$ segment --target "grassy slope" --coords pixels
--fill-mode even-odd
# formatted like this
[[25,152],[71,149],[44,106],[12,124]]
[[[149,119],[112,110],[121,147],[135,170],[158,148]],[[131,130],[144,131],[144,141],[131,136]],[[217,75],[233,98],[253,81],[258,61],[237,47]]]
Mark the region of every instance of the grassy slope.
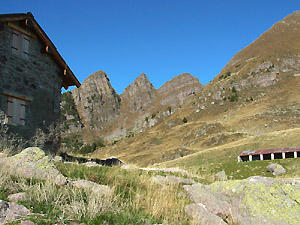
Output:
[[[216,78],[206,86],[200,94],[187,100],[180,110],[166,120],[140,134],[121,141],[116,144],[98,150],[91,156],[102,158],[117,157],[126,163],[133,164],[137,166],[152,166],[156,163],[162,163],[169,166],[178,166],[180,162],[191,159],[208,151],[207,155],[219,156],[220,160],[226,162],[226,158],[230,156],[236,160],[238,154],[243,150],[269,147],[294,146],[300,146],[300,141],[296,134],[290,143],[281,132],[276,136],[275,131],[285,131],[293,133],[293,129],[298,127],[300,110],[299,100],[300,96],[300,76],[294,76],[299,70],[298,63],[299,59],[298,54],[300,46],[294,37],[300,37],[299,26],[300,16],[296,12],[275,25],[249,46],[241,51],[230,61]],[[273,83],[266,87],[260,83],[261,79],[275,74],[274,81],[268,80]],[[212,98],[219,90],[227,100]],[[238,95],[237,101],[229,101],[228,97]],[[195,154],[175,161],[171,160],[188,154]],[[265,69],[260,67],[266,63],[271,63]],[[219,78],[230,71],[231,76]],[[182,122],[183,117],[187,118],[187,123]],[[190,164],[197,167],[196,163]],[[237,91],[233,92],[233,86]],[[206,109],[201,109],[204,105]],[[219,160],[215,159],[215,164]]]
[[156,224],[166,223],[169,224],[190,224],[189,219],[184,212],[184,206],[191,202],[186,195],[178,195],[182,190],[182,185],[169,185],[164,188],[150,179],[157,174],[166,175],[165,173],[159,172],[135,170],[125,170],[119,167],[87,167],[83,165],[58,163],[57,164],[58,169],[70,179],[74,180],[79,179],[85,179],[103,185],[107,185],[114,190],[113,196],[106,196],[99,193],[79,188],[73,187],[69,185],[58,186],[52,181],[47,181],[21,178],[8,175],[3,169],[0,174],[0,199],[4,200],[8,200],[8,195],[14,193],[25,192],[29,195],[29,199],[18,203],[23,205],[32,210],[33,214],[28,218],[38,224],[68,224],[73,221],[76,222],[90,224],[104,224],[105,221],[110,224],[139,224],[143,225],[147,223]]
[[300,146],[300,135],[299,137],[300,128],[287,130],[269,133],[267,134],[241,140],[221,146],[205,150],[201,152],[172,161],[163,163],[159,166],[166,167],[178,167],[193,171],[193,172],[206,179],[212,181],[212,176],[223,169],[231,179],[243,179],[253,175],[264,176],[273,176],[271,173],[267,172],[266,167],[272,162],[281,164],[288,171],[281,177],[294,178],[299,178],[300,176],[299,172],[300,166],[300,158],[269,161],[261,161],[245,162],[237,163],[237,155],[244,150],[259,149],[290,146]]

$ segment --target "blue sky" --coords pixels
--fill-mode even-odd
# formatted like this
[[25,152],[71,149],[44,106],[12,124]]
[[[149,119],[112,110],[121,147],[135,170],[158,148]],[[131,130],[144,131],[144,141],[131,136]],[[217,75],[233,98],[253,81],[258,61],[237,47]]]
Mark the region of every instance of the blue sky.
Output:
[[203,85],[210,82],[236,53],[251,43],[274,24],[289,14],[300,9],[300,0],[255,0],[247,1],[213,0],[207,1],[193,0],[47,0],[8,0],[1,3],[0,13],[15,13],[31,11],[38,22],[48,35],[81,83],[89,75],[99,70],[105,71],[108,75],[113,86],[119,94],[141,73],[145,73],[157,89],[167,81],[180,74],[186,72],[190,73],[198,78]]

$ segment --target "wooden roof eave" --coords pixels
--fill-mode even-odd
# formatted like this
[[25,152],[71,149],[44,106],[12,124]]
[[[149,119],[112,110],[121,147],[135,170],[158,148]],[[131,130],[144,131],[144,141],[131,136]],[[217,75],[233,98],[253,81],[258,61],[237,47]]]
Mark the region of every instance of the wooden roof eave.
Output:
[[66,80],[63,76],[63,80],[62,84],[65,89],[66,89],[70,86],[76,85],[74,86],[79,87],[80,87],[80,83],[72,71],[57,50],[55,46],[47,35],[34,18],[32,14],[31,13],[27,13],[25,14],[22,13],[18,14],[10,14],[0,15],[0,22],[16,21],[29,19],[31,22],[31,26],[30,28],[34,30],[38,37],[45,45],[50,47],[53,49],[52,54],[53,57],[58,64],[62,69],[64,71],[64,75],[62,75],[67,77],[68,82],[66,82]]
[[80,83],[73,73],[72,71],[66,63],[65,61],[59,53],[54,45],[50,39],[47,35],[39,25],[34,18],[29,18],[31,19],[33,23],[33,27],[34,27],[36,32],[38,33],[38,37],[40,37],[44,43],[44,44],[49,46],[54,50],[52,54],[54,58],[57,62],[63,69],[67,71],[65,75],[66,76],[68,76],[73,82],[74,83],[67,86],[77,85],[76,86],[76,87],[80,87],[81,84]]

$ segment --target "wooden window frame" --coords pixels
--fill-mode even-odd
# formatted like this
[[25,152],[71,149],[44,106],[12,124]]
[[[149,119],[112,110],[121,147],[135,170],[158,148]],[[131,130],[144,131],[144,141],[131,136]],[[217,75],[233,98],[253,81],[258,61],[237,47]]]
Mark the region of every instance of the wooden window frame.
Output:
[[24,59],[28,59],[30,54],[29,55],[30,38],[29,36],[15,29],[12,30],[11,46],[11,50],[12,54],[19,56]]
[[5,95],[7,99],[6,109],[5,116],[5,124],[17,126],[25,126],[26,124],[26,103],[29,100],[15,96],[9,95]]

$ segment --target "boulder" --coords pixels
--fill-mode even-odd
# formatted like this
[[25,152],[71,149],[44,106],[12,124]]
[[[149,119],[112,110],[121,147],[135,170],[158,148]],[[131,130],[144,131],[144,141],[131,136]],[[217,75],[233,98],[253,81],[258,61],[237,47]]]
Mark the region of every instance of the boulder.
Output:
[[26,193],[22,192],[19,193],[13,194],[12,194],[8,196],[9,201],[13,202],[24,201],[28,200],[29,198],[29,197]]
[[[191,205],[185,208],[186,213],[196,220],[196,224],[213,224],[216,222],[206,222],[210,219],[212,220],[211,214],[217,216],[227,223],[232,224],[250,225],[251,224],[270,224],[274,225],[291,224],[300,224],[300,197],[300,180],[288,180],[254,176],[243,180],[220,181],[209,185],[196,184],[183,186],[189,197],[193,200],[196,205]],[[204,219],[208,215],[209,219]]]
[[44,151],[36,147],[27,148],[20,153],[15,155],[11,157],[4,158],[0,158],[0,168],[4,168],[9,173],[19,176],[28,178],[43,179],[53,179],[54,181],[58,180],[60,182],[57,184],[62,184],[66,183],[66,179],[57,169],[55,165],[51,159],[47,156],[46,156]]
[[198,224],[215,225],[224,225],[228,224],[224,222],[221,218],[214,214],[206,210],[205,206],[198,204],[191,204],[186,206],[185,206],[184,210],[187,215],[193,218],[194,222],[194,224]]
[[60,156],[55,156],[54,159],[55,162],[62,162],[63,160],[64,159]]
[[17,220],[30,214],[30,211],[24,206],[13,203],[7,202],[0,200],[0,224],[5,224],[8,222],[16,221]]
[[21,221],[21,223],[19,224],[24,225],[37,225],[37,224],[31,221],[27,220],[25,221]]
[[207,186],[197,183],[196,184],[183,186],[188,195],[196,204],[200,204],[206,208],[207,213],[211,213],[215,215],[217,215],[221,218],[225,218],[231,216],[230,204],[222,199],[218,198],[205,187]]
[[154,182],[162,185],[167,184],[182,184],[180,183],[187,184],[192,184],[197,183],[192,179],[187,179],[179,177],[173,176],[165,176],[167,177],[158,175],[154,177],[153,176],[152,181],[154,181]]
[[214,180],[219,181],[223,181],[227,180],[227,176],[225,172],[226,171],[222,171],[218,172],[216,175],[215,173]]
[[280,165],[275,163],[273,163],[269,165],[268,164],[267,169],[268,171],[273,173],[273,175],[277,175],[284,174],[286,172],[284,168]]
[[103,185],[98,184],[91,181],[83,180],[79,180],[71,182],[71,185],[75,187],[86,189],[88,189],[94,192],[95,193],[102,195],[109,196],[113,194],[113,191],[109,186]]

